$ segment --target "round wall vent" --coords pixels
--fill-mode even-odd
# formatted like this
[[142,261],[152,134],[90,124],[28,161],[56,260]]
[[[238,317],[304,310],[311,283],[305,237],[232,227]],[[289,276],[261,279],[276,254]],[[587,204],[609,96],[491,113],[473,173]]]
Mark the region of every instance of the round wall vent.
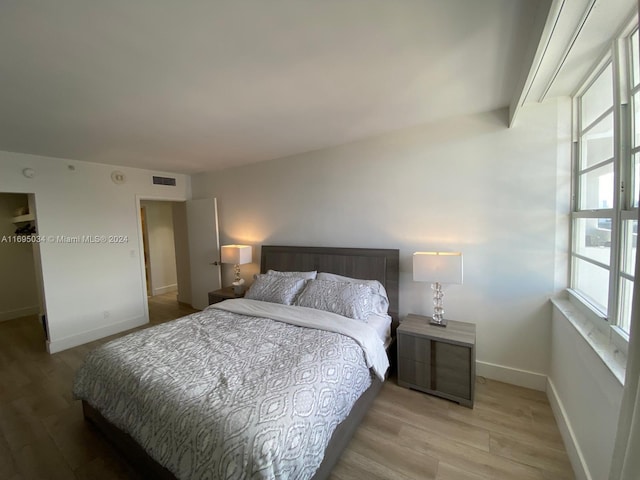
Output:
[[111,174],[111,178],[114,183],[117,184],[124,184],[126,181],[126,177],[124,173],[120,171],[113,171]]

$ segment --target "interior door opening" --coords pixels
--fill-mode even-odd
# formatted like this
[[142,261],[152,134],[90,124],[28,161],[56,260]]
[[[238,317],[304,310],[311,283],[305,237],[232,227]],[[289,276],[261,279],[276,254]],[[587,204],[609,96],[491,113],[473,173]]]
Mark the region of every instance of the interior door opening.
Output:
[[37,350],[44,349],[48,338],[42,269],[39,243],[31,241],[37,233],[36,196],[30,193],[0,193],[0,266],[0,322],[36,322],[42,325],[44,342],[37,339],[38,345],[33,344]]
[[149,199],[140,199],[139,207],[141,235],[144,263],[145,300],[149,309],[149,319],[154,318],[154,308],[160,306],[189,306],[201,310],[208,305],[208,292],[220,288],[220,283],[219,248],[217,212],[217,204],[214,198],[200,200],[180,201]]
[[[145,276],[147,300],[150,314],[154,312],[154,305],[173,306],[179,306],[180,297],[184,295],[187,285],[183,285],[177,272],[183,263],[178,261],[179,255],[177,251],[187,241],[180,237],[180,230],[175,228],[174,210],[183,206],[184,202],[180,202],[153,200],[140,200],[140,218],[142,233]],[[185,303],[189,303],[191,299],[186,299]]]

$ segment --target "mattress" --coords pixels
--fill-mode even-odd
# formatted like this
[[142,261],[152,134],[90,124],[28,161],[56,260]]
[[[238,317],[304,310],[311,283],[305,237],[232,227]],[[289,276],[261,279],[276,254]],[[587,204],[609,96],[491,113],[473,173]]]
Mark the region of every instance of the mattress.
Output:
[[370,386],[373,375],[383,378],[388,365],[383,345],[376,330],[366,324],[328,312],[243,299],[223,302],[188,317],[134,333],[106,344],[89,354],[74,383],[74,397],[86,401],[114,425],[130,435],[150,456],[180,479],[205,478],[311,478],[322,461],[324,450],[336,426],[346,418],[356,400]]

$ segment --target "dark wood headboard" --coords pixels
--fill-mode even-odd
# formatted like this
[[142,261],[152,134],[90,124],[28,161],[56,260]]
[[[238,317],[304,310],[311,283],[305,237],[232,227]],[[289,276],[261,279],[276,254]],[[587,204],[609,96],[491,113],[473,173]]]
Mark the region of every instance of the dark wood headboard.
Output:
[[346,248],[324,247],[277,246],[262,246],[260,271],[264,273],[270,269],[284,271],[317,271],[337,274],[354,278],[378,280],[385,286],[389,300],[389,313],[397,324],[399,307],[399,249]]

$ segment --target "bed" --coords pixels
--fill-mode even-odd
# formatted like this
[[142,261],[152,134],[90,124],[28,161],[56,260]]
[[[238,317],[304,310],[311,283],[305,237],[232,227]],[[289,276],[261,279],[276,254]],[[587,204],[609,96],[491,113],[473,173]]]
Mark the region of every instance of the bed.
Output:
[[[85,419],[97,427],[144,475],[153,478],[326,478],[381,387],[388,364],[381,346],[386,339],[386,347],[393,343],[398,307],[398,250],[308,247],[262,246],[260,273],[246,299],[225,301],[193,315],[135,333],[109,343],[91,353],[75,380],[74,395],[81,400]],[[337,284],[358,294],[367,291],[359,280],[347,285],[334,275],[377,282],[385,288],[391,322],[390,338],[381,339],[378,331],[353,318],[354,311],[326,311],[325,301]],[[281,272],[276,295],[290,294],[288,287],[296,285],[295,304],[264,302],[260,287],[264,283],[266,295],[271,295],[275,274]],[[321,272],[325,277],[301,282],[285,272],[313,272]],[[359,310],[371,297],[357,304],[355,315],[363,314]]]

